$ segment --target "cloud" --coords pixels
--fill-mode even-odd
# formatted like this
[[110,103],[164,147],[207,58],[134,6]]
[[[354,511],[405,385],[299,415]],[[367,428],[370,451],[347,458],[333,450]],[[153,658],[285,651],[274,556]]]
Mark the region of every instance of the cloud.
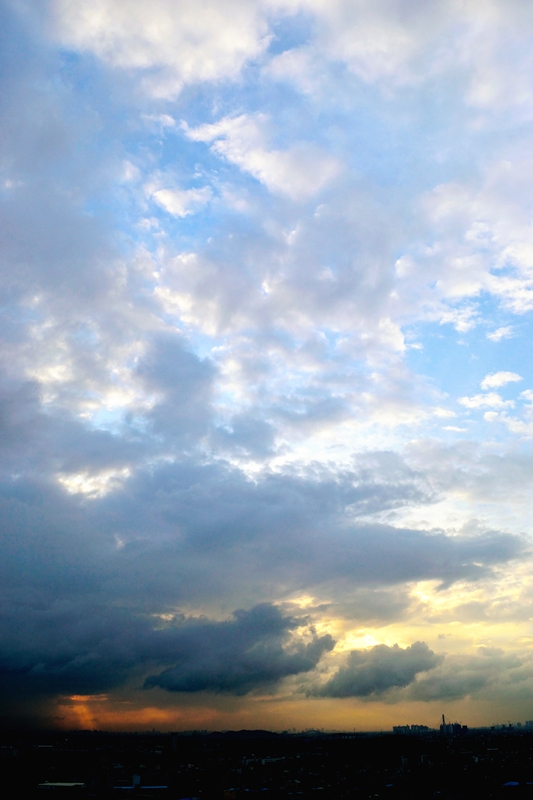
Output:
[[223,451],[232,452],[237,452],[254,457],[265,457],[273,454],[275,450],[275,428],[272,424],[258,416],[256,417],[250,414],[242,413],[234,416],[229,422],[229,427],[217,427],[211,437],[212,444]]
[[323,654],[331,650],[335,643],[330,635],[313,636],[308,643],[289,641],[289,632],[302,624],[290,617],[284,617],[278,608],[264,603],[248,611],[235,611],[233,620],[219,623],[195,622],[183,625],[170,634],[177,663],[159,674],[146,678],[145,688],[159,686],[169,691],[182,692],[214,691],[244,694],[260,687],[271,687],[285,677],[310,671],[315,667]]
[[382,644],[365,651],[352,651],[346,661],[328,681],[315,692],[321,696],[340,698],[352,697],[379,698],[392,688],[405,687],[412,683],[418,674],[432,670],[442,661],[442,657],[437,655],[423,642],[416,642],[404,649],[395,644],[391,647]]
[[[112,689],[130,676],[138,678],[156,665],[171,665],[158,674],[146,678],[144,688],[159,686],[170,691],[188,692],[211,691],[242,695],[260,687],[272,689],[283,678],[312,670],[323,655],[334,647],[334,640],[327,634],[321,636],[308,632],[306,620],[284,616],[278,607],[266,604],[234,612],[232,619],[220,622],[204,618],[180,617],[158,629],[142,616],[99,605],[81,604],[72,598],[38,610],[30,617],[21,613],[21,607],[5,604],[0,619],[0,629],[5,647],[0,663],[0,672],[9,692],[18,690],[26,684],[28,692],[36,694],[91,694]],[[23,619],[26,631],[19,629]]]
[[503,371],[499,371],[499,372],[488,374],[483,380],[480,385],[483,390],[486,390],[490,388],[497,388],[513,382],[518,382],[524,379],[516,373]]
[[486,334],[486,338],[492,341],[497,342],[514,336],[514,328],[511,326],[507,326],[501,327],[493,331]]
[[385,0],[375,3],[358,2],[352,3],[342,0],[333,3],[313,2],[304,4],[314,9],[322,25],[317,38],[319,46],[332,59],[343,61],[358,78],[369,83],[379,82],[408,83],[414,80],[413,68],[430,43],[445,32],[447,20],[440,4],[423,8],[418,6],[414,14],[406,2],[392,2]]
[[164,434],[170,438],[192,443],[207,432],[210,414],[210,403],[212,396],[215,367],[208,359],[200,359],[186,347],[184,339],[178,335],[170,333],[154,334],[142,358],[138,361],[136,373],[145,385],[147,391],[156,395],[157,401],[143,416],[157,434]]
[[523,499],[527,504],[533,478],[533,461],[530,451],[517,451],[511,448],[498,452],[494,452],[486,448],[482,442],[464,441],[451,445],[446,445],[436,440],[421,440],[409,448],[408,462],[415,469],[423,472],[427,469],[432,478],[434,489],[446,495],[458,493],[474,506],[493,502],[490,513],[485,519],[488,527],[498,518],[498,505],[509,499],[517,512],[520,507]]
[[[64,46],[93,53],[111,66],[139,71],[144,78],[145,87],[156,97],[174,97],[185,85],[208,81],[235,80],[251,61],[260,58],[268,60],[267,48],[273,36],[273,26],[300,12],[314,20],[314,34],[303,47],[324,65],[342,63],[361,82],[397,88],[448,75],[458,64],[464,71],[463,99],[474,108],[503,108],[523,105],[532,97],[527,34],[532,15],[519,0],[493,2],[489,8],[480,7],[478,3],[414,5],[408,0],[381,0],[374,2],[343,0],[265,0],[252,5],[241,0],[226,0],[222,3],[208,2],[204,12],[190,0],[155,0],[148,15],[142,0],[131,0],[126,7],[118,7],[110,0],[84,1],[54,0],[51,16],[52,32]],[[301,84],[301,68],[293,66],[302,43],[287,50],[295,51],[283,70]]]
[[335,159],[321,152],[315,145],[308,143],[301,143],[287,150],[268,149],[264,130],[267,120],[266,116],[260,114],[253,116],[244,114],[237,117],[226,117],[213,124],[206,124],[193,129],[184,124],[185,136],[194,141],[212,143],[211,150],[247,172],[266,186],[270,191],[286,195],[294,200],[303,200],[314,195],[338,173],[339,165]]
[[111,0],[73,2],[69,0],[55,0],[53,6],[55,27],[54,32],[64,46],[81,51],[90,51],[114,67],[146,71],[145,88],[156,97],[175,97],[186,84],[236,78],[246,62],[263,52],[269,41],[268,27],[259,7],[242,0],[227,0],[205,4],[201,8],[192,0],[155,0],[148,9],[142,0],[131,0],[125,5],[118,6]]
[[312,47],[301,46],[292,48],[272,57],[265,65],[262,73],[275,81],[286,81],[295,84],[299,90],[305,93],[312,93],[318,90],[323,83],[325,76],[319,67],[324,67],[317,55],[316,50]]
[[289,474],[267,475],[255,481],[224,465],[203,465],[183,458],[180,462],[137,472],[120,490],[100,500],[103,519],[113,520],[112,531],[126,544],[112,559],[125,567],[119,591],[130,595],[126,574],[133,569],[137,596],[155,599],[152,583],[156,575],[160,603],[177,602],[188,596],[196,602],[232,597],[235,604],[248,604],[252,598],[268,599],[302,591],[340,596],[358,586],[390,586],[413,580],[439,580],[449,584],[459,580],[474,580],[491,573],[491,566],[518,556],[523,546],[520,538],[493,532],[470,537],[397,528],[365,522],[349,522],[355,515],[400,506],[412,489],[401,485],[375,483],[369,477],[354,485],[354,475],[298,478]]
[[489,160],[480,173],[468,181],[452,181],[438,185],[427,193],[423,202],[424,210],[433,230],[431,249],[417,253],[417,263],[424,263],[438,282],[439,293],[454,304],[487,291],[504,308],[521,315],[531,308],[533,295],[529,267],[531,255],[531,223],[524,211],[530,191],[527,176],[531,175],[533,163],[520,146],[502,158]]
[[476,656],[447,655],[430,675],[423,675],[408,689],[407,693],[410,699],[427,702],[438,700],[445,701],[457,700],[469,696],[486,699],[507,693],[505,684],[524,680],[530,669],[529,663],[524,671],[520,669],[527,659],[517,654],[507,654],[500,649],[494,648],[480,647]]
[[[474,409],[486,407],[493,408],[497,408],[514,407],[514,402],[510,400],[504,401],[499,394],[492,392],[485,394],[480,394],[470,397],[462,397],[458,399],[459,403],[469,409]],[[498,373],[501,374],[512,374],[510,373]]]
[[478,323],[478,313],[477,308],[473,305],[468,304],[462,307],[447,310],[441,313],[439,321],[441,325],[451,323],[458,332],[465,333],[473,329]]
[[179,190],[163,189],[159,189],[153,192],[152,197],[159,206],[173,216],[182,218],[194,213],[211,200],[213,194],[211,188],[206,186],[198,189]]

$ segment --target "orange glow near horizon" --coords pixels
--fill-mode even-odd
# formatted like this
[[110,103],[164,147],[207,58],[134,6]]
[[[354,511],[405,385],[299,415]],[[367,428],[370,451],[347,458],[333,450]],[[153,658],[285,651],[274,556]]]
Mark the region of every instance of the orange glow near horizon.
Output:
[[65,729],[73,728],[112,730],[151,729],[156,725],[165,729],[186,729],[216,725],[221,715],[216,711],[204,708],[183,710],[173,707],[164,708],[156,706],[133,707],[132,703],[121,700],[117,701],[105,695],[86,696],[74,695],[63,699],[57,704],[62,717],[61,727]]
[[274,731],[315,729],[368,731],[391,730],[394,724],[424,724],[436,729],[442,713],[469,726],[480,726],[497,722],[506,722],[510,712],[518,720],[525,718],[523,703],[517,703],[511,710],[508,703],[500,706],[489,701],[458,700],[451,702],[402,702],[395,704],[380,702],[369,702],[353,699],[310,698],[298,701],[287,699],[273,700],[241,699],[239,707],[234,709],[211,707],[207,705],[178,706],[172,705],[165,707],[158,705],[136,706],[133,701],[98,695],[92,696],[74,696],[61,698],[55,708],[61,719],[60,728],[66,730],[78,729],[118,731],[150,731],[155,728],[161,731],[265,729]]

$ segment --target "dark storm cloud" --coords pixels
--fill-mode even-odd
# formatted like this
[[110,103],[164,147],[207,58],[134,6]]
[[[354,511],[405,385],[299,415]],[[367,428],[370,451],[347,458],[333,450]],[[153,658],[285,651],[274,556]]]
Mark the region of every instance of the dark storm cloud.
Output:
[[335,643],[330,635],[314,636],[309,643],[298,642],[286,647],[289,632],[298,626],[298,621],[290,617],[284,617],[278,608],[268,604],[262,604],[248,611],[236,611],[233,620],[220,623],[189,624],[178,629],[172,638],[176,651],[177,663],[165,671],[146,680],[145,687],[159,686],[170,691],[185,692],[211,691],[244,694],[255,688],[274,684],[284,677],[310,671],[315,667],[323,654],[332,649]]
[[[42,595],[35,591],[25,602],[22,598],[12,598],[12,602],[4,601],[0,622],[3,646],[0,665],[3,687],[2,693],[9,693],[23,688],[31,694],[78,693],[92,693],[108,690],[124,680],[133,669],[147,657],[153,633],[149,624],[125,612],[90,602],[86,595],[85,602],[77,601],[73,590],[67,598],[64,585],[59,593],[63,599],[50,603],[42,603]],[[86,594],[88,587],[82,577],[80,583]]]
[[341,698],[379,696],[396,687],[405,687],[412,683],[418,674],[432,670],[443,660],[422,642],[416,642],[402,650],[397,644],[391,647],[382,644],[365,651],[352,651],[348,657],[347,662],[321,687],[314,692],[322,696]]
[[308,672],[315,667],[323,654],[333,648],[334,642],[330,635],[318,636],[311,634],[304,639],[299,631],[308,621],[284,615],[276,606],[261,604],[249,610],[237,610],[228,621],[213,621],[206,618],[178,618],[171,624],[158,629],[145,617],[100,605],[80,604],[74,597],[45,606],[34,596],[34,602],[4,603],[0,623],[3,646],[0,662],[3,694],[17,693],[23,686],[29,694],[80,693],[87,694],[109,690],[130,677],[140,676],[155,665],[167,666],[164,671],[145,680],[145,688],[159,686],[172,691],[191,692],[206,691],[223,692],[241,695],[261,686],[273,686],[286,676]]

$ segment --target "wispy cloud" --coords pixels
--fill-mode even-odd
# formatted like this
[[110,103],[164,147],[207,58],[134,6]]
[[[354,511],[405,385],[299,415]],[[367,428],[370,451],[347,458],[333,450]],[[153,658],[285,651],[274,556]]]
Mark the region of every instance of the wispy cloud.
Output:
[[513,326],[504,326],[486,334],[486,338],[492,341],[497,342],[503,339],[511,338],[515,335]]

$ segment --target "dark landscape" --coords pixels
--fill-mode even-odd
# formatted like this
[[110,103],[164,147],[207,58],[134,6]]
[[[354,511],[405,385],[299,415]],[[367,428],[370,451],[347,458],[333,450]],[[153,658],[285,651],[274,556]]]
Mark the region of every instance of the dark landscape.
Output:
[[87,731],[3,734],[1,739],[3,796],[47,797],[150,798],[233,800],[259,795],[268,798],[320,799],[385,797],[394,798],[476,798],[533,797],[533,732],[509,727],[495,730],[483,729],[446,737],[435,731],[419,735],[399,735],[390,733],[278,734],[265,731],[119,734]]

